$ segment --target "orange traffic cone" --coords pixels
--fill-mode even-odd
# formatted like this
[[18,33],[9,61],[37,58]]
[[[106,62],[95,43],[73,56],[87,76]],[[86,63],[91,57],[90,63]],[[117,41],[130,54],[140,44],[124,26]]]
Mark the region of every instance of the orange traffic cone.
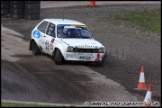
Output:
[[141,66],[141,70],[140,75],[138,86],[138,87],[134,89],[136,90],[146,90],[145,82],[144,73],[144,66]]
[[95,1],[90,1],[90,6],[96,6],[96,5]]
[[146,95],[144,101],[142,105],[143,107],[147,107],[151,106],[151,102],[152,90],[152,84],[150,84]]

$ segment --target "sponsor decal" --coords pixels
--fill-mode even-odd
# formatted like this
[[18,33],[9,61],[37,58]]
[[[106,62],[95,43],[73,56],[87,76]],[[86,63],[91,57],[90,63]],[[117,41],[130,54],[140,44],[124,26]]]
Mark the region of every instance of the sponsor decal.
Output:
[[45,44],[45,49],[48,50],[49,50],[49,41],[46,41]]
[[52,42],[48,45],[50,46],[50,50],[53,50],[53,43]]
[[51,43],[55,42],[54,41],[54,38],[52,38]]
[[44,40],[42,38],[42,44],[44,44]]
[[64,28],[77,28],[74,26],[64,26]]
[[53,46],[50,46],[50,50],[53,50]]
[[51,46],[53,46],[53,43],[48,44]]
[[82,25],[74,24],[60,24],[56,27],[61,28],[62,27],[67,28],[86,28],[86,25]]
[[43,45],[44,43],[44,39],[40,38],[39,40]]
[[78,27],[81,28],[87,28],[85,27],[87,26],[83,25],[72,24],[69,26],[74,26],[78,28]]
[[40,32],[37,30],[36,29],[33,33],[33,37],[36,38],[40,38]]

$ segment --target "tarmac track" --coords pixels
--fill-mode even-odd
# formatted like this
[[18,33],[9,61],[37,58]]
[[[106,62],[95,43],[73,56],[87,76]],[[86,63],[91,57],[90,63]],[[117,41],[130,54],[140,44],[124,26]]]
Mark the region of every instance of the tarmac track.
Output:
[[[105,44],[108,49],[109,55],[103,67],[88,66],[88,67],[78,64],[68,63],[60,67],[55,65],[51,58],[45,55],[42,55],[35,57],[32,56],[30,51],[28,51],[28,41],[19,44],[18,46],[24,45],[23,48],[17,47],[13,47],[17,44],[9,44],[8,40],[12,40],[9,37],[6,42],[4,36],[2,39],[2,55],[2,59],[2,69],[6,71],[2,71],[2,99],[26,100],[27,101],[31,100],[36,101],[48,102],[69,103],[73,104],[77,103],[82,103],[86,101],[95,101],[103,100],[108,101],[123,100],[128,101],[132,100],[133,101],[137,100],[139,101],[143,101],[146,92],[139,92],[132,90],[137,87],[139,75],[140,68],[141,64],[145,64],[147,86],[149,83],[153,83],[154,90],[153,95],[153,99],[160,101],[161,99],[160,88],[159,84],[161,84],[159,72],[161,71],[160,64],[160,60],[159,43],[157,38],[154,38],[154,34],[142,32],[137,30],[136,28],[132,28],[131,25],[128,26],[129,30],[125,29],[126,25],[118,26],[114,25],[115,22],[108,21],[110,26],[104,25],[104,22],[97,23],[98,20],[93,19],[87,23],[95,35],[98,40]],[[102,28],[107,27],[109,31],[109,35],[105,35],[106,31],[98,32],[99,29],[93,28],[91,27],[97,25]],[[14,81],[19,89],[14,88],[10,91],[9,87],[13,85],[8,79],[17,79]],[[115,87],[113,80],[123,85],[126,89],[115,83]],[[13,21],[12,23],[14,27],[17,21]],[[105,38],[97,37],[98,36],[108,36]],[[122,35],[124,30],[126,35]],[[12,74],[14,69],[16,74]],[[87,20],[80,19],[84,22]],[[22,94],[18,93],[23,90]],[[89,16],[93,17],[93,13]],[[95,25],[91,22],[96,22]],[[113,94],[113,91],[118,92]],[[12,76],[9,78],[8,74]],[[78,19],[75,15],[74,18]],[[135,34],[137,37],[132,36]],[[37,21],[33,22],[37,24]],[[25,39],[29,39],[26,36]],[[111,38],[111,41],[107,40]],[[18,49],[23,49],[24,51],[20,50]],[[26,73],[22,74],[22,71]],[[26,81],[23,81],[25,77]],[[13,93],[14,90],[17,93]],[[127,89],[130,93],[125,90]],[[118,30],[118,32],[114,31]],[[120,38],[118,35],[120,34]],[[150,53],[150,55],[147,54]]]

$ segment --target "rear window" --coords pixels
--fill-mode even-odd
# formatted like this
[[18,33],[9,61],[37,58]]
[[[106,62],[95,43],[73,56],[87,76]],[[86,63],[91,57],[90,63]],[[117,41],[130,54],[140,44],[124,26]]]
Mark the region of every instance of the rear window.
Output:
[[38,30],[44,33],[45,33],[48,23],[48,22],[45,21],[43,22],[38,26]]

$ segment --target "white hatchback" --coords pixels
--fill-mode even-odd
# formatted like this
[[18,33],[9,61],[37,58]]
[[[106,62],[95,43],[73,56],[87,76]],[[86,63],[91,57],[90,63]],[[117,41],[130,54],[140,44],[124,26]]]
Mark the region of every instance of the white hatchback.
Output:
[[69,61],[80,61],[91,62],[102,63],[103,58],[105,54],[105,48],[101,43],[94,39],[92,35],[88,29],[87,29],[86,25],[80,22],[72,20],[66,19],[44,19],[32,30],[31,35],[31,39],[29,49],[33,51],[31,52],[35,55],[37,55],[41,53],[42,52],[52,56],[56,64],[62,64],[64,60]]

